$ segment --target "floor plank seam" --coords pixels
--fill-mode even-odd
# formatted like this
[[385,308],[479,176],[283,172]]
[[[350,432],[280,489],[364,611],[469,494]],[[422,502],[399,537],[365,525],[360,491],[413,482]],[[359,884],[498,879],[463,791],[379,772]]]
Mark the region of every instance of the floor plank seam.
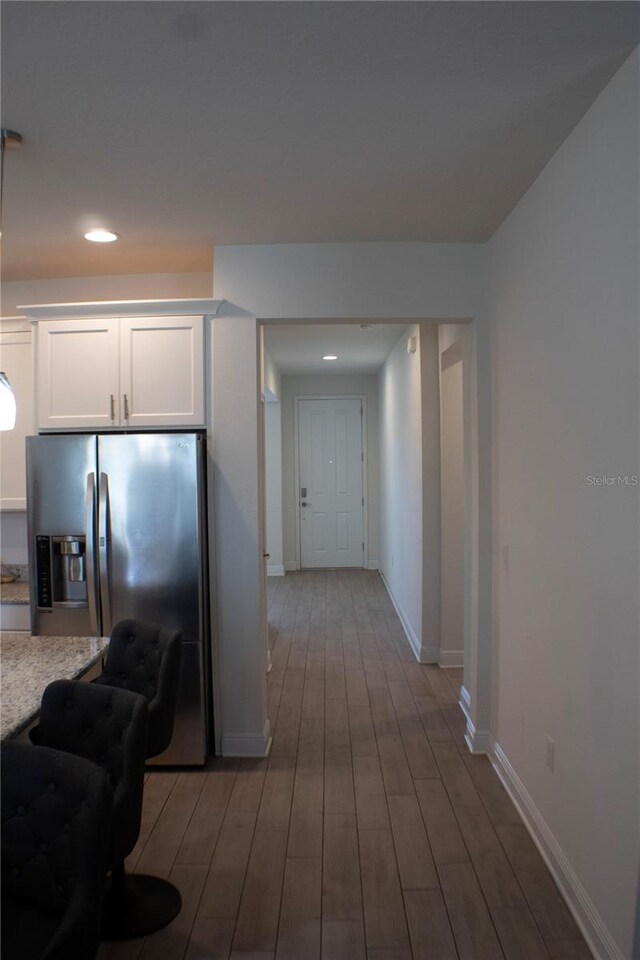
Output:
[[187,948],[183,956],[187,956],[191,935],[197,921],[211,871],[213,867],[215,856],[223,831],[238,773],[241,767],[239,763],[235,771],[232,784],[228,795],[215,844],[212,851],[209,866],[195,911],[190,936],[187,942]]
[[[493,818],[480,790],[476,786],[476,791],[485,812],[491,824],[497,839],[499,845],[512,871],[514,879],[522,896],[524,902],[527,906],[531,919],[534,924],[542,942],[546,949],[551,941],[547,941],[532,910],[530,900],[525,889],[523,887],[517,872],[514,867],[494,822]],[[473,782],[472,773],[470,776]]]
[[[288,851],[291,826],[291,820],[293,804],[293,797],[298,766],[300,739],[300,731],[302,720],[302,708],[304,700],[304,688],[306,684],[306,668],[308,653],[308,634],[307,636],[307,655],[305,658],[305,682],[303,685],[300,701],[300,708],[298,717],[295,761],[293,773],[293,780],[292,791],[289,806],[289,813],[285,846],[285,850],[284,865],[282,873],[280,895],[280,904],[277,921],[275,935],[275,940],[274,957],[277,957],[280,937],[280,932],[282,916],[282,907],[287,867]],[[271,759],[268,763],[270,767]]]

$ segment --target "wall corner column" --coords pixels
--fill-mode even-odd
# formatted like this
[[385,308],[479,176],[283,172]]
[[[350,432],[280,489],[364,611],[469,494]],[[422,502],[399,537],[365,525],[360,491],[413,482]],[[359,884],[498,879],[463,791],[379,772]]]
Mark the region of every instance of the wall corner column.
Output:
[[212,323],[208,360],[212,374],[212,388],[208,397],[210,497],[209,525],[212,569],[212,618],[214,633],[214,689],[217,696],[217,725],[216,738],[221,754],[229,756],[264,756],[269,752],[270,736],[266,694],[266,654],[262,616],[264,582],[262,566],[259,504],[258,421],[258,358],[256,317],[232,304],[224,303]]

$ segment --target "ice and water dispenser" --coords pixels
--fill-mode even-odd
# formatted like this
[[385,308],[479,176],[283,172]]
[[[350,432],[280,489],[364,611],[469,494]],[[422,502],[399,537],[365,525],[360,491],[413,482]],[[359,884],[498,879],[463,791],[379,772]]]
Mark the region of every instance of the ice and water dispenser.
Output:
[[62,604],[70,606],[87,606],[86,553],[86,545],[85,536],[47,536],[37,535],[36,540],[36,556],[38,607],[47,608]]

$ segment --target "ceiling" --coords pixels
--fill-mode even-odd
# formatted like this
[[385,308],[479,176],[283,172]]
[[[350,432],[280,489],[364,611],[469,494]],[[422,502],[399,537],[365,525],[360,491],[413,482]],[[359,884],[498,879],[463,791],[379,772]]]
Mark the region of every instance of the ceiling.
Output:
[[[380,369],[391,350],[406,330],[406,324],[315,324],[305,323],[300,325],[288,324],[269,326],[265,327],[265,347],[282,375],[324,374],[329,375],[358,373],[363,374],[375,373]],[[335,361],[325,361],[321,358],[327,354],[335,354],[339,358]]]
[[[640,4],[632,2],[170,2],[2,1],[2,126],[18,130],[25,137],[21,152],[6,155],[5,173],[3,276],[7,279],[125,273],[210,270],[214,245],[326,241],[481,241],[490,237],[640,38]],[[122,235],[118,244],[90,245],[80,235],[91,226],[110,227]]]

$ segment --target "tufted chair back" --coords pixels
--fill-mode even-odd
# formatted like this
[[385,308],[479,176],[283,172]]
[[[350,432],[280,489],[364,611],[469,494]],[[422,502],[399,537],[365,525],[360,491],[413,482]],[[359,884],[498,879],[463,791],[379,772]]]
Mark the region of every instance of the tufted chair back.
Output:
[[166,629],[159,625],[134,619],[123,619],[116,624],[111,635],[103,673],[96,679],[94,683],[134,691],[146,697],[149,705],[149,729],[147,751],[147,759],[156,756],[168,747],[172,737],[180,674],[182,638],[180,632]]
[[29,732],[33,744],[51,747],[91,760],[106,771],[113,789],[112,832],[110,855],[111,863],[123,860],[134,847],[140,829],[148,719],[147,701],[140,695],[129,691],[93,685],[85,682],[60,680],[47,685],[42,698],[39,724]]
[[107,846],[112,795],[106,772],[87,760],[54,750],[6,740],[1,747],[2,771],[1,792],[2,828],[2,960],[86,960],[94,957],[98,947],[104,878],[107,870]]

